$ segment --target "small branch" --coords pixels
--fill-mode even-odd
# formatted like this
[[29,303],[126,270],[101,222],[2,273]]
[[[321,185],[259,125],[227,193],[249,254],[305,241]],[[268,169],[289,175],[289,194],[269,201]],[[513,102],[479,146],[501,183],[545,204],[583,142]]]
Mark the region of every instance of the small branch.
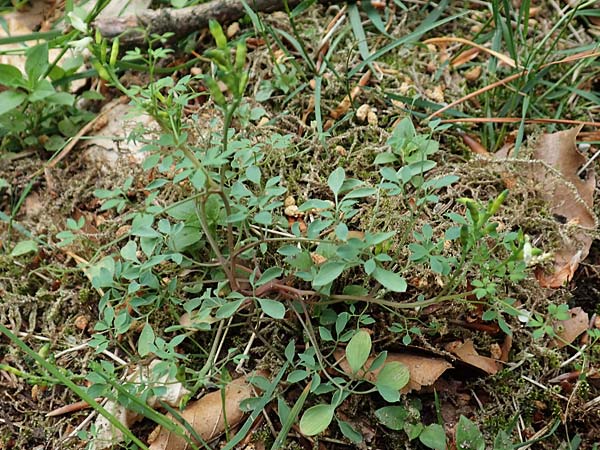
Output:
[[[168,8],[141,11],[138,16],[112,17],[99,19],[93,22],[93,26],[104,38],[111,39],[120,36],[121,45],[128,48],[143,45],[145,41],[145,36],[152,34],[163,34],[167,32],[173,32],[176,39],[181,38],[193,32],[207,28],[210,18],[222,23],[230,23],[243,17],[247,13],[241,0],[213,0],[207,3],[179,9]],[[254,11],[266,13],[284,9],[284,2],[280,0],[248,0],[247,2]],[[288,0],[288,6],[293,7],[300,3],[300,0]],[[328,4],[333,0],[319,0],[320,3]]]

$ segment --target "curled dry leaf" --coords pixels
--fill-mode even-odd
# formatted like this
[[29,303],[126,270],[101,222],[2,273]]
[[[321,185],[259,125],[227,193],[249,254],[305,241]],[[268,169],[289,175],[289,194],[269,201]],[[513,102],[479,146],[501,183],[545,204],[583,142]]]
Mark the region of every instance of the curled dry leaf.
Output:
[[[542,185],[543,198],[551,207],[551,211],[557,219],[566,229],[564,234],[570,236],[564,238],[560,248],[555,253],[554,271],[548,274],[540,270],[535,274],[541,286],[556,288],[571,280],[580,262],[587,257],[593,240],[592,233],[596,226],[597,219],[593,212],[593,199],[596,180],[593,170],[589,168],[580,177],[578,173],[588,159],[578,151],[575,141],[581,127],[577,128],[544,135],[540,138],[535,149],[534,157],[546,163],[549,169],[535,172],[532,176]],[[572,233],[568,233],[569,229],[577,227]]]
[[311,259],[315,265],[319,265],[324,264],[327,260],[327,258],[326,257],[315,252],[311,252],[310,255]]
[[510,335],[506,335],[502,344],[501,347],[502,353],[501,351],[500,361],[504,362],[508,362],[513,341],[512,337]]
[[500,367],[497,361],[491,358],[480,355],[476,352],[472,340],[468,340],[463,343],[459,341],[449,342],[445,347],[446,350],[454,354],[462,361],[470,365],[480,369],[489,374],[493,374],[497,373]]
[[479,79],[482,73],[482,67],[479,65],[475,66],[474,66],[470,69],[464,72],[463,77],[469,81],[475,81]]
[[559,348],[561,348],[571,343],[580,335],[588,329],[589,319],[588,314],[580,307],[570,308],[569,313],[570,317],[565,320],[555,322],[554,329],[558,337],[553,341],[553,345]]
[[[452,68],[457,68],[470,61],[476,58],[480,53],[480,49],[476,48],[471,48],[462,52],[452,59],[451,64]],[[479,67],[481,66],[476,66]]]
[[[181,415],[193,428],[200,437],[207,442],[224,432],[225,428],[223,409],[223,403],[220,391],[215,391],[204,396],[199,400],[189,403]],[[230,427],[237,425],[245,415],[239,406],[242,401],[255,396],[254,389],[248,380],[248,375],[234,380],[225,387],[224,403],[227,422]],[[163,429],[159,426],[152,433],[149,438],[150,450],[186,450],[190,447],[182,437]],[[263,372],[254,375],[266,376],[267,374]]]
[[[430,386],[448,369],[452,367],[450,363],[442,358],[428,357],[406,353],[388,353],[385,363],[395,362],[399,362],[408,367],[410,374],[409,382],[400,392],[407,393],[413,391],[418,391],[424,386]],[[349,375],[353,373],[350,367],[344,356],[344,350],[338,349],[334,354],[336,360],[340,361],[340,366],[343,371]],[[367,372],[363,377],[367,380],[373,382],[377,380],[377,376],[381,368],[376,370]],[[370,357],[366,362],[365,367],[369,367],[376,358]]]
[[338,119],[345,114],[349,110],[351,105],[354,100],[362,90],[364,86],[368,84],[371,75],[371,71],[366,71],[362,76],[358,83],[358,85],[353,88],[349,96],[347,95],[340,103],[330,114],[331,119],[329,127],[333,125],[333,121]]

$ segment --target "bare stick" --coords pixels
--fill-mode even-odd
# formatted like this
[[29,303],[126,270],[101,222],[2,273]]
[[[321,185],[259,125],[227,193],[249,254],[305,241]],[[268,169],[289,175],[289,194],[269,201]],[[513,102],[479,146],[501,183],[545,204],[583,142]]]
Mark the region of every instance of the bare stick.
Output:
[[[216,20],[222,24],[232,22],[241,18],[246,14],[243,4],[241,0],[213,0],[207,3],[179,9],[167,8],[141,11],[137,17],[133,16],[102,18],[95,21],[94,26],[103,37],[110,39],[120,36],[121,45],[128,47],[144,44],[144,36],[152,34],[163,34],[167,32],[173,32],[175,38],[180,38],[193,32],[207,28],[210,19]],[[285,3],[281,0],[246,0],[250,7],[257,12],[271,12],[285,9]],[[288,0],[288,6],[292,8],[301,2],[299,0]],[[319,0],[320,3],[332,3],[332,0]]]

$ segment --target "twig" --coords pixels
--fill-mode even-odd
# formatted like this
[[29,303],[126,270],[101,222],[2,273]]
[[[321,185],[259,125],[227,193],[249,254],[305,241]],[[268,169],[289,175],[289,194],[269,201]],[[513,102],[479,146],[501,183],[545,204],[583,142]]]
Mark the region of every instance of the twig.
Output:
[[[208,27],[209,20],[216,20],[222,24],[232,22],[241,18],[246,14],[242,0],[213,0],[206,3],[180,9],[166,8],[155,10],[143,10],[135,16],[101,18],[93,22],[93,26],[105,38],[112,39],[119,36],[121,45],[127,48],[144,44],[146,36],[153,34],[163,35],[168,32],[173,33],[173,38],[177,39]],[[284,9],[284,2],[277,0],[246,0],[253,11],[266,13]],[[293,7],[300,3],[300,0],[288,0],[289,7]],[[334,0],[319,0],[323,4],[331,4]]]
[[[508,83],[516,79],[520,78],[529,74],[530,70],[524,70],[518,73],[513,74],[503,79],[497,81],[491,84],[466,95],[430,114],[425,120],[429,121],[433,118],[441,114],[447,110],[472,98],[480,95],[494,88]],[[600,55],[600,51],[585,51],[565,58],[561,60],[541,65],[538,70],[554,65],[573,62],[586,58],[594,58]]]

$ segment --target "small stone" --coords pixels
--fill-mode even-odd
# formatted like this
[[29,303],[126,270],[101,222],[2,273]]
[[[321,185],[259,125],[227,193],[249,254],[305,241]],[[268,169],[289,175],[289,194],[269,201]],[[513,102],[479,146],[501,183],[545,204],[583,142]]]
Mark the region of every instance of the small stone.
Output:
[[371,108],[368,104],[364,104],[360,106],[356,112],[356,117],[358,121],[364,123],[367,119],[368,115],[371,110]]
[[[408,94],[409,90],[411,89],[412,85],[404,81],[399,88],[399,94],[404,95]],[[402,108],[404,107],[404,103],[397,100],[392,100],[392,103],[396,105],[394,102],[397,102],[403,105],[398,107]]]
[[296,202],[294,197],[292,196],[287,196],[284,201],[284,206],[286,207],[294,205],[296,205]]
[[80,315],[75,318],[74,322],[74,326],[81,331],[85,331],[89,323],[89,318],[84,315]]
[[284,212],[285,215],[289,217],[298,217],[302,215],[297,205],[292,205],[285,207]]
[[232,22],[227,28],[227,29],[226,33],[228,38],[230,39],[238,33],[240,29],[240,26],[238,22]]
[[444,93],[442,88],[439,84],[432,89],[427,89],[425,92],[428,98],[429,98],[439,103],[444,103]]
[[376,114],[373,110],[370,110],[367,115],[367,122],[370,126],[374,126],[374,127],[378,125],[378,118]]

